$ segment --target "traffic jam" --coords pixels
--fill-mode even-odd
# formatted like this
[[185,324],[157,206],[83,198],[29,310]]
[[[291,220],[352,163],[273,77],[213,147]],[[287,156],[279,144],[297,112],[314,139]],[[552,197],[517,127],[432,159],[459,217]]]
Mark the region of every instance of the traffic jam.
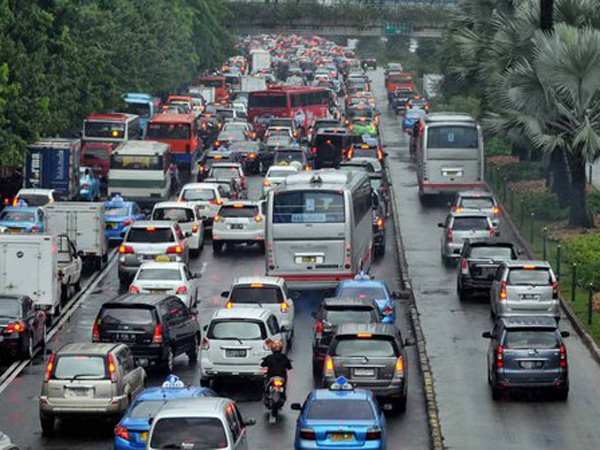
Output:
[[[0,428],[18,449],[85,449],[380,449],[429,448],[430,440],[423,381],[406,291],[400,288],[395,215],[406,217],[393,194],[405,198],[404,183],[416,184],[419,209],[451,198],[449,211],[429,243],[441,257],[426,263],[450,272],[461,305],[483,297],[491,319],[476,346],[489,349],[478,365],[486,367],[490,401],[504,400],[512,391],[547,391],[561,404],[569,395],[568,332],[561,328],[557,278],[547,261],[529,261],[501,225],[500,204],[485,188],[482,127],[473,118],[460,112],[433,112],[414,75],[397,63],[388,63],[384,72],[373,58],[360,60],[352,50],[316,36],[260,35],[240,39],[238,53],[213,72],[200,74],[194,84],[163,99],[144,93],[124,93],[122,110],[94,113],[85,119],[80,138],[46,138],[29,146],[22,187],[0,212],[0,340],[1,356],[0,395],[10,403],[28,399],[22,408],[0,414]],[[417,179],[391,179],[389,135],[406,141],[405,153]]]

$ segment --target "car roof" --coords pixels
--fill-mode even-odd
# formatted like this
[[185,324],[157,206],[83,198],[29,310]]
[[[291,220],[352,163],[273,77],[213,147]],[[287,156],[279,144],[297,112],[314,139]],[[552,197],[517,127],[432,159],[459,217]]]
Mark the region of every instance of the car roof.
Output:
[[328,306],[346,306],[350,307],[359,306],[371,306],[376,305],[375,301],[366,299],[357,298],[335,297],[327,298],[323,300],[321,304],[324,308]]
[[237,205],[248,206],[258,206],[259,204],[259,200],[228,200],[221,206],[233,206]]
[[384,323],[348,323],[339,325],[337,331],[337,335],[353,335],[361,333],[368,333],[376,335],[384,335],[396,337],[398,330],[394,324]]
[[370,392],[366,390],[360,389],[355,389],[347,391],[334,391],[327,389],[317,389],[312,392],[312,399],[315,400],[367,400],[371,398]]
[[188,417],[192,416],[199,417],[203,416],[214,417],[220,417],[222,412],[226,406],[234,401],[226,398],[216,397],[202,397],[200,398],[186,398],[171,402],[167,402],[155,416],[154,423],[162,418],[171,417]]
[[483,212],[475,211],[470,212],[468,211],[464,211],[456,212],[458,211],[453,211],[448,214],[454,217],[480,217],[487,218],[489,217],[487,213]]
[[167,298],[173,297],[178,298],[173,295],[169,294],[125,294],[104,303],[102,307],[111,306],[141,305],[147,305],[154,306],[163,300]]
[[160,202],[155,204],[153,209],[166,208],[179,208],[194,209],[194,204],[190,203],[181,202],[173,201],[168,201],[166,202]]
[[265,309],[261,308],[235,308],[231,309],[223,308],[216,311],[213,315],[211,320],[220,319],[218,320],[227,319],[252,319],[264,321],[273,313]]
[[182,191],[188,189],[199,189],[203,188],[208,189],[218,189],[219,185],[216,183],[205,183],[201,182],[203,183],[188,183],[184,185],[181,189]]
[[219,163],[214,163],[212,166],[213,170],[215,168],[224,167],[228,168],[233,167],[241,167],[241,164],[236,162],[221,162]]
[[176,269],[180,270],[184,267],[186,267],[186,264],[182,262],[178,262],[172,261],[165,262],[147,261],[148,262],[143,262],[138,270],[147,269]]
[[558,328],[558,324],[554,318],[549,316],[513,316],[509,317],[503,317],[498,320],[505,328],[521,328],[525,327],[538,328]]
[[165,388],[161,387],[151,387],[143,390],[134,400],[139,401],[167,400],[202,397],[206,394],[211,394],[214,392],[208,388],[200,387]]
[[546,261],[534,260],[515,260],[513,261],[503,261],[503,264],[507,265],[510,268],[518,268],[526,266],[534,266],[537,268],[546,268],[550,269],[551,267],[550,263]]
[[285,280],[281,277],[257,276],[243,276],[235,279],[235,280],[232,286],[250,284],[254,284],[275,285],[284,286]]
[[149,227],[170,228],[172,227],[177,223],[173,221],[163,220],[139,220],[141,221],[136,221],[131,224],[131,228],[145,228]]
[[360,287],[387,287],[385,280],[379,279],[349,279],[345,280],[341,280],[339,283],[339,286]]
[[298,172],[299,170],[297,166],[270,166],[267,173],[271,171],[271,169],[276,170],[286,171],[293,172]]
[[42,207],[32,206],[5,206],[2,211],[16,211],[31,212],[35,212],[40,209],[44,209]]
[[104,355],[112,350],[122,344],[118,343],[99,343],[81,342],[76,343],[70,343],[66,344],[59,349],[56,353],[59,355],[75,355],[79,354],[94,355]]

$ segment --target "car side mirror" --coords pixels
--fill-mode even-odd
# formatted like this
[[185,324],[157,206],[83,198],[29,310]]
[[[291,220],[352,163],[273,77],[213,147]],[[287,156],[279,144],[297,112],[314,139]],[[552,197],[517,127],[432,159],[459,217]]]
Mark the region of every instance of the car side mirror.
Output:
[[84,252],[82,250],[78,250],[80,251],[77,251],[77,256],[82,257],[84,256]]
[[405,339],[404,344],[406,346],[412,346],[416,345],[416,342],[414,338],[413,338],[410,337]]
[[203,327],[203,331],[207,331],[208,329],[208,325],[204,325]]
[[290,332],[291,330],[291,328],[285,325],[283,325],[280,327],[280,331],[283,332]]
[[244,420],[244,425],[247,426],[252,426],[256,425],[257,421],[256,420],[252,418],[249,418]]
[[191,307],[189,310],[192,315],[198,315],[198,309],[194,307]]
[[492,336],[491,332],[487,331],[485,332],[483,332],[482,335],[483,338],[490,339],[492,338]]
[[561,331],[561,337],[566,338],[570,337],[570,332],[568,331]]
[[292,410],[299,411],[303,410],[302,409],[302,405],[299,403],[292,403],[290,406]]
[[440,228],[445,228],[445,225],[444,224],[440,222],[441,223],[439,223],[436,225]]
[[230,294],[230,292],[228,291],[222,291],[221,293],[221,297],[224,298],[228,298]]
[[194,279],[198,279],[202,278],[202,274],[199,272],[195,272],[192,274]]

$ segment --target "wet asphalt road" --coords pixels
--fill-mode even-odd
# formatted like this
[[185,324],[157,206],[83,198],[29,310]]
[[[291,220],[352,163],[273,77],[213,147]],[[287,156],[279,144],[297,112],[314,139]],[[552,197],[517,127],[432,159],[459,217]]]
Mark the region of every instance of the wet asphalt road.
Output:
[[[288,408],[292,402],[302,402],[313,387],[311,364],[312,312],[316,310],[324,292],[302,292],[300,298],[296,300],[295,337],[293,349],[290,354],[295,368],[290,377],[287,404],[277,424],[270,426],[261,400],[261,385],[241,382],[221,383],[215,386],[216,391],[237,401],[244,416],[257,419],[257,425],[249,429],[250,449],[287,450],[292,449],[297,413]],[[45,366],[43,358],[39,357],[0,395],[0,404],[5,405],[0,411],[0,431],[5,432],[24,450],[112,450],[112,427],[103,421],[93,420],[60,422],[55,438],[42,437],[38,417],[38,397]],[[239,247],[215,257],[209,241],[198,259],[191,261],[191,270],[203,273],[200,318],[203,325],[208,322],[213,312],[225,304],[219,293],[228,289],[235,276],[264,274],[264,256],[254,249]],[[408,408],[406,415],[388,414],[389,448],[394,450],[415,449],[426,449],[429,443],[421,379],[414,347],[409,349],[409,376],[410,382]],[[62,343],[91,340],[92,324],[101,305],[119,294],[116,263],[95,290],[84,302],[64,328],[49,345],[49,349],[57,349]],[[386,279],[391,289],[397,290],[400,286],[391,221],[385,257],[373,265],[372,274]],[[185,355],[175,359],[175,372],[181,379],[194,385],[199,385],[199,372],[197,364],[189,364]],[[398,302],[398,323],[406,336],[411,334],[402,303]],[[250,197],[257,198],[260,193],[262,178],[253,176],[250,180]],[[165,379],[163,374],[150,373],[149,385],[159,385]]]
[[[409,268],[409,275],[415,293],[432,368],[445,445],[450,449],[472,450],[600,449],[600,369],[565,318],[561,322],[561,328],[572,332],[567,342],[570,371],[570,395],[567,402],[559,402],[544,394],[529,394],[512,395],[497,402],[492,401],[489,387],[487,383],[486,358],[489,341],[481,337],[482,331],[490,331],[492,326],[487,297],[461,303],[456,294],[456,268],[444,268],[440,256],[440,230],[436,223],[442,222],[448,212],[447,199],[431,201],[424,206],[419,202],[415,166],[410,160],[407,139],[399,130],[400,120],[387,111],[387,101],[383,87],[383,72],[371,72],[378,105],[382,113],[382,131],[395,190],[402,235]],[[507,226],[501,226],[502,239],[512,240],[511,234]]]

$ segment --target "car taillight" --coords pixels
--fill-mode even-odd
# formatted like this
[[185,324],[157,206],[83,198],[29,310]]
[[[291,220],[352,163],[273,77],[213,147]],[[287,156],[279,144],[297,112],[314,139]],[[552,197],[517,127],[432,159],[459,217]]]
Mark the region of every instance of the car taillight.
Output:
[[133,247],[128,246],[124,245],[120,245],[122,246],[119,246],[119,253],[122,254],[134,254],[134,250]]
[[129,288],[129,293],[135,294],[139,294],[140,293],[140,289],[136,286],[132,284]]
[[469,266],[468,262],[466,258],[463,258],[461,261],[461,274],[464,275],[469,275]]
[[289,306],[286,302],[282,302],[281,304],[280,302],[280,309],[282,313],[286,313],[289,312]]
[[503,359],[503,348],[502,346],[498,346],[496,353],[496,363],[497,367],[503,367],[504,364]]
[[490,237],[494,237],[495,235],[495,231],[494,227],[491,227],[489,232],[490,236]]
[[404,376],[404,365],[403,356],[399,356],[397,359],[396,367],[395,368],[395,372],[397,376]]
[[380,440],[382,436],[381,430],[375,429],[371,429],[367,431],[365,436],[365,440]]
[[46,368],[46,373],[45,377],[46,381],[50,380],[54,366],[56,355],[54,352],[52,355],[51,355]]
[[38,226],[32,226],[30,230],[30,232],[35,233],[40,231],[40,227]]
[[176,294],[187,294],[188,292],[187,286],[183,285],[185,286],[181,286],[177,289]]
[[393,313],[393,308],[390,306],[388,305],[383,308],[382,313],[385,316],[391,316]]
[[347,157],[348,159],[352,159],[353,155],[353,149],[350,149],[348,152]]
[[256,154],[254,153],[250,153],[248,157],[250,159],[256,159]]
[[201,350],[209,350],[210,346],[210,342],[208,338],[204,337],[202,340],[201,345]]
[[267,179],[266,178],[263,182],[263,186],[267,187],[271,185],[271,182]]
[[116,426],[114,432],[116,436],[128,441],[130,440],[129,432],[128,432],[127,428],[126,428],[122,426]]
[[312,153],[316,155],[317,153],[317,147],[313,147],[312,149]]
[[213,220],[215,222],[220,222],[221,218],[221,216],[220,215],[216,215]]
[[381,230],[384,228],[385,220],[384,222],[383,218],[378,218],[377,223],[378,228]]
[[217,139],[214,143],[214,144],[215,147],[219,147],[221,144],[222,143],[218,140]]
[[256,223],[258,223],[262,222],[262,216],[260,215],[256,215],[255,218],[254,217]]
[[320,339],[322,338],[323,326],[323,322],[318,322],[317,321],[315,330],[316,334],[316,338],[318,339]]
[[215,199],[210,201],[210,204],[215,205],[222,205],[223,203],[224,202],[220,199]]
[[93,328],[92,342],[97,343],[98,343],[101,341],[98,323],[94,323]]
[[453,241],[453,232],[452,228],[449,227],[447,230],[446,235],[446,242],[449,243]]
[[507,300],[508,297],[507,292],[507,285],[506,281],[502,281],[501,284],[500,292],[499,296],[501,300]]
[[116,366],[112,354],[109,354],[107,358],[107,362],[109,374],[110,376],[111,382],[115,382],[116,380]]
[[315,441],[316,439],[316,433],[314,430],[310,429],[301,429],[299,435],[300,435],[300,439],[306,440],[310,440]]
[[500,211],[499,206],[498,208],[497,206],[493,208],[493,211],[494,215],[499,215]]
[[177,245],[178,246],[172,246],[167,248],[166,253],[169,254],[181,254],[183,253],[183,249],[181,246]]
[[14,322],[10,324],[4,329],[4,334],[20,333],[24,331],[26,325],[22,322]]
[[334,364],[332,358],[328,355],[325,360],[324,364],[324,368],[323,373],[324,371],[324,376],[334,376]]
[[163,342],[162,324],[157,324],[154,329],[154,332],[152,340],[152,344],[162,344]]
[[555,281],[553,283],[553,299],[558,299],[558,283],[559,282]]
[[461,212],[465,209],[462,207],[456,207],[455,210],[455,212]]
[[121,224],[125,227],[129,226],[130,225],[134,222],[133,221],[132,219],[128,219],[126,220]]
[[271,339],[267,338],[264,342],[264,346],[265,350],[271,350],[271,346],[273,342]]
[[192,233],[197,233],[199,230],[199,226],[197,225],[193,225],[192,228]]
[[566,367],[567,365],[567,356],[566,349],[565,345],[561,345],[560,348],[560,367]]
[[381,161],[383,160],[383,152],[380,150],[378,150],[377,153],[378,160]]

